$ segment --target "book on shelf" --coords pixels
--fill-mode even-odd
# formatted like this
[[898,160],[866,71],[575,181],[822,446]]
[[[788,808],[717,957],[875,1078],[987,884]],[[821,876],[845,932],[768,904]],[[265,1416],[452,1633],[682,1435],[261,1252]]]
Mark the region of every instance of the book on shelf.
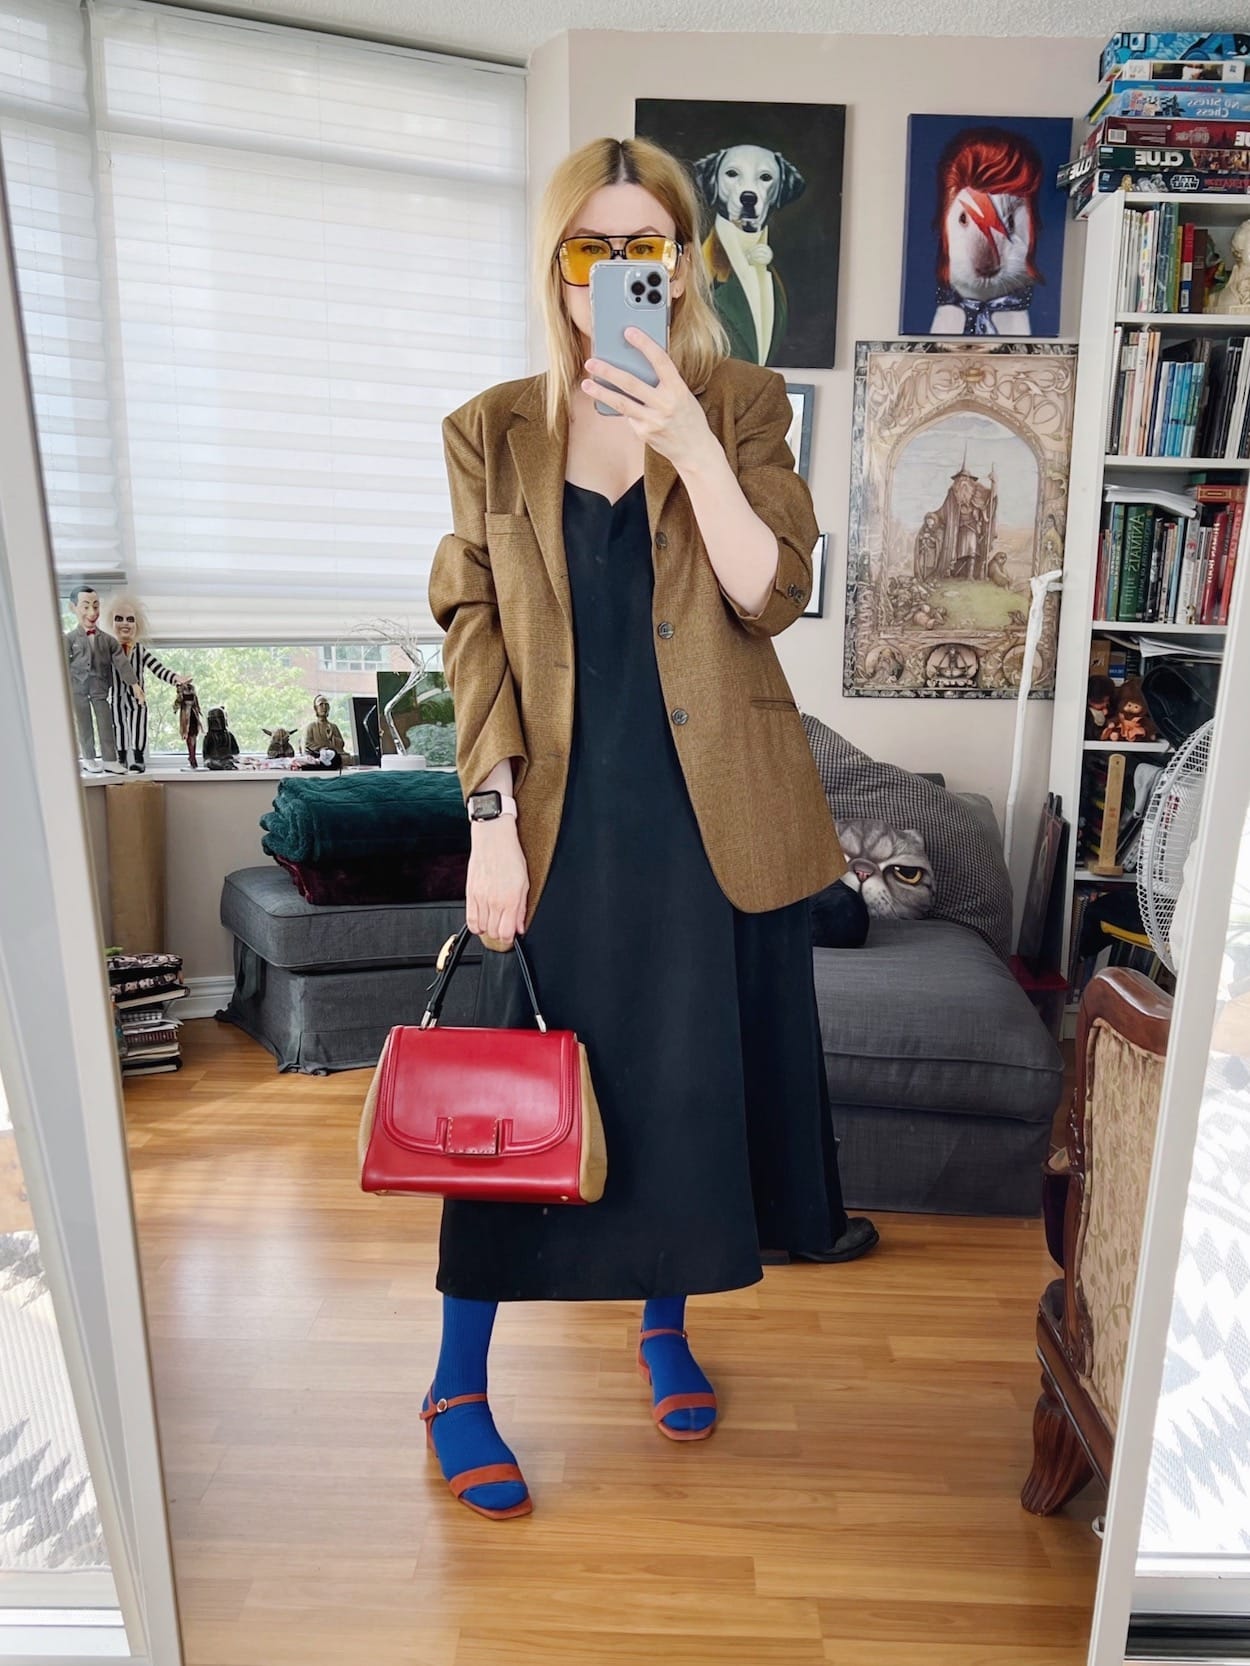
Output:
[[1158,328],[1116,325],[1112,341],[1112,383],[1106,449],[1111,456],[1220,458],[1233,462],[1250,459],[1250,356],[1245,335],[1166,338]]
[[1145,490],[1126,499],[1127,489],[1113,489],[1104,508],[1095,579],[1093,618],[1109,622],[1223,625],[1227,623],[1246,497],[1246,486],[1203,483],[1193,487],[1187,502],[1175,493]]

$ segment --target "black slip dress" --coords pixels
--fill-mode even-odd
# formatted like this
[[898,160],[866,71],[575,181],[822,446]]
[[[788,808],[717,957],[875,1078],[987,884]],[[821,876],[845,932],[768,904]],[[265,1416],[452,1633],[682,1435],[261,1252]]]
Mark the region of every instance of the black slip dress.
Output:
[[[808,900],[760,913],[739,912],[726,898],[710,868],[678,758],[660,682],[653,637],[651,540],[642,479],[614,503],[585,487],[565,485],[563,528],[574,615],[575,714],[565,799],[550,872],[523,941],[547,1026],[574,1029],[585,1044],[605,1129],[609,1171],[603,1199],[588,1206],[445,1202],[436,1288],[448,1295],[477,1300],[633,1299],[705,1293],[749,1286],[761,1278],[760,1248],[826,1247],[846,1230],[814,989]],[[485,949],[474,1024],[531,1028],[534,1022],[513,952]]]

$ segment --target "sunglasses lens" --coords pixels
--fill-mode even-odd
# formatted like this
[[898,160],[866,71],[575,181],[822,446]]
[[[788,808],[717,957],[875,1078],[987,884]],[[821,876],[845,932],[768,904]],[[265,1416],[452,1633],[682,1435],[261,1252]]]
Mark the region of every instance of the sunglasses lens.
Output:
[[560,246],[560,270],[566,281],[575,285],[585,285],[589,280],[590,269],[594,264],[611,256],[611,246],[601,239],[585,238],[565,239]]
[[674,269],[676,258],[676,245],[674,240],[660,237],[639,237],[631,240],[626,246],[627,259],[643,261],[653,261],[663,264],[670,275]]

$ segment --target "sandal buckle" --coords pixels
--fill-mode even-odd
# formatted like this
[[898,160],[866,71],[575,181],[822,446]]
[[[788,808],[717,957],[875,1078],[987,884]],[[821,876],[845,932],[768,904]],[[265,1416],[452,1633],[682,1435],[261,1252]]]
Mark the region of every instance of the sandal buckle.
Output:
[[448,1408],[448,1403],[445,1398],[438,1400],[435,1404],[435,1410],[440,1413],[445,1412]]

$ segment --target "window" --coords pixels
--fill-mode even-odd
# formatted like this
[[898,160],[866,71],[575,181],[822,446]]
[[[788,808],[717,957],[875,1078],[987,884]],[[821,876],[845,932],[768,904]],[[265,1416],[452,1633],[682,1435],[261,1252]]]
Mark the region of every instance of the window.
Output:
[[442,416],[486,385],[523,373],[525,322],[524,78],[518,70],[130,0],[88,0],[85,29],[72,0],[0,0],[0,143],[9,184],[58,565],[67,577],[123,573],[148,603],[155,639],[166,642],[329,642],[372,615],[395,615],[436,636],[426,597],[429,561],[450,520],[440,430]]
[[358,673],[372,671],[382,667],[384,650],[380,644],[351,644],[320,648],[318,652],[318,665],[322,671],[340,673]]

